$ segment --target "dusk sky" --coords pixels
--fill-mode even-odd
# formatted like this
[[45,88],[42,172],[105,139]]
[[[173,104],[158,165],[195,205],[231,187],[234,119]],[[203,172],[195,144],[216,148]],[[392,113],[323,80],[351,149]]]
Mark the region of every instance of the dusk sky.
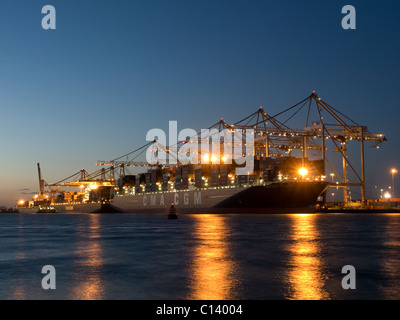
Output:
[[[12,206],[20,199],[29,200],[38,187],[36,162],[40,162],[45,180],[53,183],[83,168],[90,172],[97,170],[96,161],[113,159],[145,144],[146,134],[152,128],[168,129],[168,120],[178,120],[178,129],[189,128],[199,130],[215,123],[222,117],[229,123],[236,122],[263,106],[268,114],[273,115],[309,96],[313,90],[323,99],[360,124],[368,126],[369,132],[386,134],[388,141],[379,149],[366,148],[367,197],[373,184],[386,189],[391,183],[390,168],[400,168],[399,106],[400,46],[400,1],[376,1],[303,0],[261,1],[209,0],[76,1],[0,0],[0,79],[1,137],[0,205]],[[56,12],[56,30],[44,30],[41,25],[43,5],[54,5]],[[349,4],[356,8],[356,30],[342,29],[342,7]],[[400,191],[400,173],[395,180]]]

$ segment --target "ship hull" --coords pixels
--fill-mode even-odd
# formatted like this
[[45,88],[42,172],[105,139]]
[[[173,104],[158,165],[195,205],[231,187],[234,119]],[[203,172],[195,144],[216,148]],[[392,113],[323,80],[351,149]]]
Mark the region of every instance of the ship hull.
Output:
[[[74,203],[72,204],[53,204],[53,206],[56,211],[55,213],[90,213],[95,212],[95,211],[100,209],[101,205],[98,203]],[[39,211],[39,207],[35,206],[33,207],[19,207],[17,208],[19,213],[26,213],[39,214],[37,213],[53,214],[53,212],[41,212]]]
[[[305,213],[314,212],[317,199],[326,189],[328,184],[324,182],[309,182],[305,183],[297,182],[281,182],[268,185],[221,187],[193,190],[183,190],[167,192],[154,192],[131,195],[123,195],[115,196],[111,202],[111,207],[101,209],[101,205],[97,203],[53,204],[58,213],[96,213],[100,212],[109,213],[115,212],[126,213],[168,213],[172,203],[176,209],[178,214],[187,213]],[[28,208],[26,212],[22,210],[19,212],[31,213],[37,213],[37,209]]]
[[179,213],[297,213],[312,212],[319,196],[326,190],[328,184],[324,182],[309,182],[305,183],[297,182],[291,183],[275,183],[265,186],[233,187],[222,187],[197,190],[184,190],[172,192],[158,192],[142,194],[117,196],[113,199],[112,205],[123,212],[131,213],[148,212],[158,212],[167,213],[172,203]]

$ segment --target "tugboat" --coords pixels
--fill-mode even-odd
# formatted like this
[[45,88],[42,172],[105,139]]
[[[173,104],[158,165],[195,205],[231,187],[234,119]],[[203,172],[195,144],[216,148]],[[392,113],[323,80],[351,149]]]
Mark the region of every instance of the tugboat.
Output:
[[169,214],[167,216],[168,219],[177,219],[178,217],[177,213],[176,215],[176,210],[173,203],[172,203],[170,208],[169,210]]

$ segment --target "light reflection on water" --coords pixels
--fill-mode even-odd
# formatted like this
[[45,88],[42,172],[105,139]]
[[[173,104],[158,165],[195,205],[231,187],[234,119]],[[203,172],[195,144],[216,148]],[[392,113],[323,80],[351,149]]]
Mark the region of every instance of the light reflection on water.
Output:
[[324,269],[324,265],[321,259],[320,236],[315,224],[316,215],[312,214],[297,214],[291,215],[292,231],[289,236],[292,241],[289,247],[289,262],[285,286],[288,287],[287,299],[306,300],[314,300],[329,299],[329,293],[324,290],[324,284],[326,277],[326,272]]
[[[0,299],[203,299],[207,300],[248,299],[400,299],[400,214],[343,215],[306,214],[290,215],[182,215],[175,221],[167,220],[164,215],[86,215],[6,215],[0,215],[0,284]],[[41,267],[47,264],[54,265],[57,271],[57,289],[52,291],[41,289]],[[341,268],[347,264],[354,265],[357,271],[357,290],[346,290],[341,287]]]
[[86,227],[82,228],[85,230],[78,230],[79,234],[84,235],[87,233],[87,238],[80,239],[76,244],[75,254],[78,257],[75,268],[75,279],[76,284],[72,293],[70,299],[83,300],[99,300],[103,298],[104,291],[103,284],[103,279],[104,275],[102,274],[103,264],[103,252],[101,242],[101,232],[102,230],[100,222],[101,216],[94,214],[89,215],[89,220],[88,231]]
[[189,295],[186,299],[197,300],[224,300],[235,299],[236,295],[235,287],[237,286],[236,273],[235,274],[236,263],[232,255],[229,242],[230,231],[226,221],[226,217],[221,216],[199,215],[195,215],[195,227],[193,237],[195,240],[192,257],[192,264],[190,268],[190,281],[189,285],[190,291]]

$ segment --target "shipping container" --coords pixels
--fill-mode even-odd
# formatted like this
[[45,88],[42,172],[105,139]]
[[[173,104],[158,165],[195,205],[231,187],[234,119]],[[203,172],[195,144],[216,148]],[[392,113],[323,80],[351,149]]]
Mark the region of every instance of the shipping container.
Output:
[[219,186],[227,186],[228,184],[228,169],[226,165],[220,165],[219,171],[220,169],[219,176]]
[[238,177],[238,181],[239,185],[249,184],[248,183],[248,175],[239,175]]
[[202,188],[203,186],[202,173],[201,169],[196,169],[195,172],[195,187],[198,188]]

